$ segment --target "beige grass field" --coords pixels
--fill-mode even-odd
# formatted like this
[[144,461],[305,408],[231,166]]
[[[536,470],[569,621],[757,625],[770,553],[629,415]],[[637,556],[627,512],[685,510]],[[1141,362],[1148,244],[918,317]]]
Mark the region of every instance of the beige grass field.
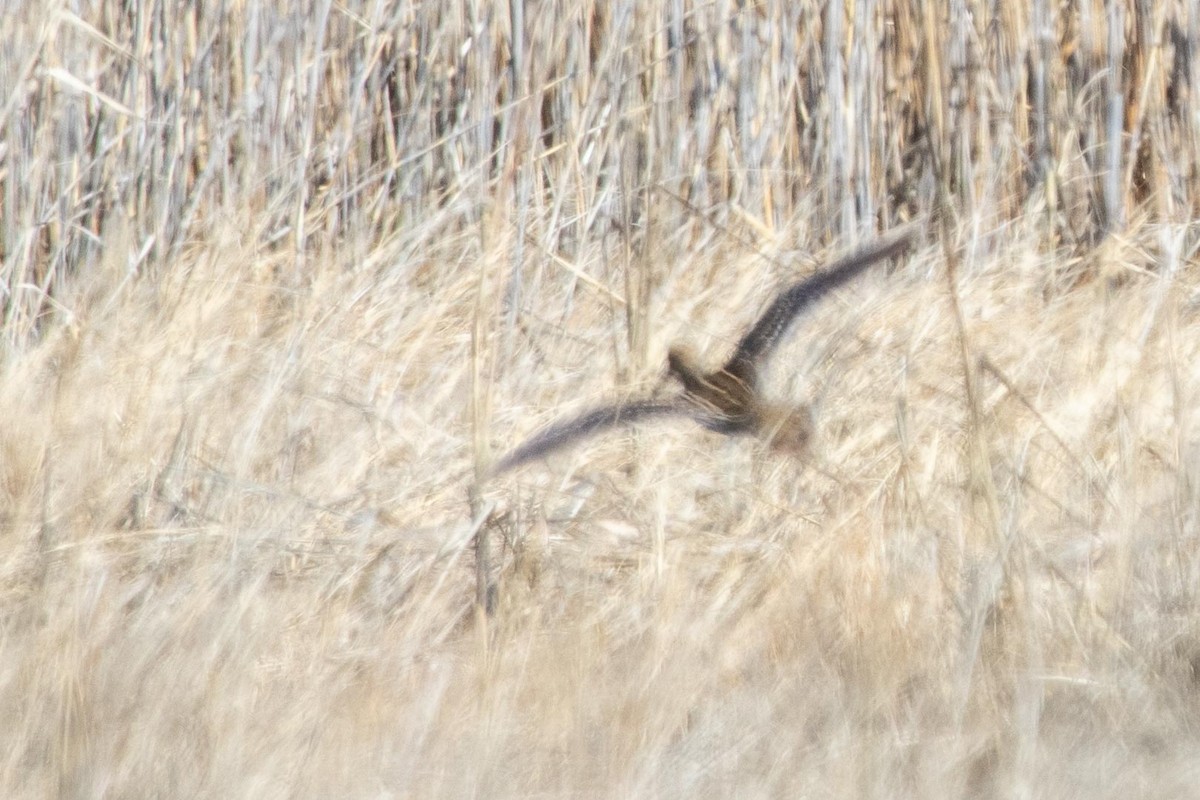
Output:
[[[1200,9],[1194,4],[1011,4],[880,2],[357,3],[96,3],[9,5],[0,29],[0,798],[1189,798],[1200,795],[1200,301],[1194,216],[1200,197],[1200,107],[1192,99]],[[674,420],[609,433],[477,485],[492,460],[565,413],[663,388],[666,349],[682,342],[716,365],[781,286],[910,220],[922,230],[915,250],[833,295],[796,325],[767,370],[771,398],[814,405],[819,436],[803,460]],[[487,542],[494,614],[478,604],[476,541]]]

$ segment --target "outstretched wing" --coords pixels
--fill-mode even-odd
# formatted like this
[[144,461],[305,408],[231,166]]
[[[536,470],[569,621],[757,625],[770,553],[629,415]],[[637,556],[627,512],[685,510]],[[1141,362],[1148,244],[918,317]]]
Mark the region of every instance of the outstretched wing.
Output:
[[489,472],[493,477],[533,459],[545,456],[578,440],[588,436],[619,425],[630,425],[650,418],[677,415],[697,417],[697,413],[680,402],[641,401],[624,404],[613,404],[594,409],[575,417],[554,424],[537,434],[498,461]]
[[795,317],[830,291],[846,283],[872,265],[897,254],[908,248],[916,234],[916,227],[910,224],[895,233],[844,257],[828,268],[795,284],[781,293],[771,304],[741,341],[723,369],[745,381],[753,378],[756,363],[774,347],[786,332]]

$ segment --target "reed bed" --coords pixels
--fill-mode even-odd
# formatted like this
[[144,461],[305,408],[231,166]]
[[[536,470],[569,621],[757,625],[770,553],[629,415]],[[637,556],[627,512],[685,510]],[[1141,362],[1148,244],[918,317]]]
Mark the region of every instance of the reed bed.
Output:
[[[1200,282],[1197,278],[1196,4],[813,2],[191,3],[187,2],[16,4],[0,13],[0,608],[1,794],[6,797],[1191,797],[1200,775],[1200,526]],[[667,348],[682,341],[716,365],[779,288],[884,231],[914,220],[923,230],[914,252],[835,294],[797,325],[766,376],[771,397],[814,406],[819,431],[811,456],[797,460],[678,421],[610,433],[494,480],[481,479],[496,457],[562,414],[659,387]]]

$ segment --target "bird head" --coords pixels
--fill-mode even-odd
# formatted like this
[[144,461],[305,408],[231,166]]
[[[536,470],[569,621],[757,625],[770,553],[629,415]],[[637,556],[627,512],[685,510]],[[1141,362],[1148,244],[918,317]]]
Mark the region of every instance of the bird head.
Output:
[[760,410],[761,418],[761,435],[773,450],[795,456],[802,456],[808,453],[814,431],[814,420],[811,407],[807,405],[799,406],[773,406]]

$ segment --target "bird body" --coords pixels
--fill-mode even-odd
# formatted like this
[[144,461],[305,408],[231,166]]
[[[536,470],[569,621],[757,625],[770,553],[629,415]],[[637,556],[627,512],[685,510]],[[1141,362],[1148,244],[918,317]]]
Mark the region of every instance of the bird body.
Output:
[[704,426],[721,433],[739,433],[753,428],[755,424],[753,408],[757,400],[757,388],[752,374],[742,378],[724,367],[712,372],[704,373],[687,350],[674,346],[668,353],[668,372],[682,384],[684,397],[700,411],[709,413],[713,416]]
[[808,407],[785,407],[765,401],[759,386],[759,365],[777,345],[798,315],[833,289],[841,286],[872,265],[905,251],[915,238],[915,226],[908,226],[834,263],[830,267],[796,283],[778,295],[739,342],[730,358],[718,369],[706,373],[684,348],[672,347],[667,356],[667,372],[681,384],[682,393],[662,400],[649,399],[606,405],[550,426],[502,458],[490,471],[494,476],[546,455],[584,437],[618,425],[626,425],[657,417],[686,416],[713,431],[729,435],[758,435],[774,449],[795,454],[803,453],[813,433],[813,420]]

